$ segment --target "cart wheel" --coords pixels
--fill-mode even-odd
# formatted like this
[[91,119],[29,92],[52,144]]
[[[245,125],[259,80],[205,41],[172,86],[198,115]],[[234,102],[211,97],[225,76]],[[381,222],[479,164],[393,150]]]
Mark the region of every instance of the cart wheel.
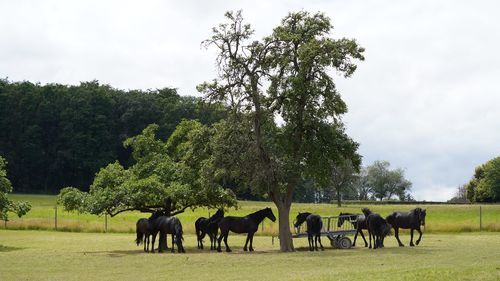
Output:
[[339,248],[338,239],[335,238],[330,240],[331,244],[332,247],[335,248]]
[[338,243],[338,247],[342,249],[348,249],[352,247],[352,241],[347,237],[343,237],[339,239],[337,243]]

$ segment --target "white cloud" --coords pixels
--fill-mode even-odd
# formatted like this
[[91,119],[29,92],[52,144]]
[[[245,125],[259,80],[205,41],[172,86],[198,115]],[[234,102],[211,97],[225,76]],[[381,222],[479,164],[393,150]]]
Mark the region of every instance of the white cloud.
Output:
[[268,34],[288,12],[297,10],[322,11],[331,17],[335,28],[333,36],[356,38],[366,49],[366,61],[359,64],[358,71],[348,81],[338,77],[338,86],[351,111],[344,118],[351,136],[362,144],[360,149],[366,165],[375,160],[389,160],[393,167],[405,167],[410,180],[414,183],[414,194],[418,199],[445,200],[452,195],[452,189],[468,180],[476,166],[498,155],[500,138],[498,106],[500,99],[496,85],[500,72],[500,37],[500,23],[497,19],[498,3],[494,1],[222,1],[97,1],[0,1],[2,35],[0,39],[0,77],[8,77],[12,80],[24,80],[76,84],[82,81],[96,79],[120,88],[147,88],[176,87],[181,94],[195,94],[196,85],[215,76],[214,51],[200,48],[200,42],[210,36],[211,28],[221,22],[225,11],[243,9],[245,18],[252,24],[258,37]]

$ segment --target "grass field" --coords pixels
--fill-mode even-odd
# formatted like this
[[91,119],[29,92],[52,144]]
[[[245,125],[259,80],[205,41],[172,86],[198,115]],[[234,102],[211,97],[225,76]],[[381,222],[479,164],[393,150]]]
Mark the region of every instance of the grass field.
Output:
[[[262,236],[255,238],[256,252],[246,253],[241,251],[245,236],[229,236],[229,242],[233,249],[233,253],[212,253],[208,250],[203,251],[195,249],[195,238],[191,235],[185,236],[186,254],[151,254],[145,253],[133,243],[133,234],[117,233],[78,233],[43,231],[0,230],[0,281],[21,280],[198,280],[398,280],[500,280],[500,234],[487,232],[477,233],[425,234],[420,246],[399,248],[393,236],[388,238],[384,249],[372,250],[358,247],[346,250],[340,250],[328,248],[322,252],[309,252],[305,250],[306,239],[295,239],[294,243],[299,250],[293,253],[278,253],[278,244],[272,245],[270,237]],[[402,239],[404,243],[408,243],[408,235],[403,235]]]
[[[479,205],[421,205],[417,206],[427,209],[427,223],[425,233],[431,233],[470,232],[479,230]],[[24,217],[20,219],[12,214],[7,225],[8,229],[53,230],[55,224],[54,219],[56,196],[40,195],[23,195],[16,194],[8,196],[14,200],[29,200],[33,206],[32,210]],[[331,215],[337,215],[342,212],[360,213],[360,209],[365,206],[385,216],[394,211],[404,211],[412,209],[418,205],[347,205],[340,208],[332,204],[301,204],[297,203],[292,205],[291,217],[295,217],[298,211],[310,211],[324,216]],[[80,232],[104,232],[105,218],[92,215],[65,212],[59,205],[58,210],[58,230]],[[149,216],[147,214],[142,214],[138,212],[127,212],[108,219],[108,232],[134,232],[137,218]],[[490,231],[500,231],[500,205],[482,205],[483,216],[482,220],[483,230]],[[272,202],[254,202],[240,201],[238,210],[230,209],[226,211],[226,215],[242,216],[266,207],[271,207],[277,216],[277,211]],[[208,210],[201,207],[193,211],[188,210],[178,216],[182,222],[185,232],[189,234],[194,233],[194,221],[201,216],[207,217],[209,213],[213,214],[215,210]],[[276,235],[278,231],[278,224],[265,219],[263,227],[257,234],[262,235]]]

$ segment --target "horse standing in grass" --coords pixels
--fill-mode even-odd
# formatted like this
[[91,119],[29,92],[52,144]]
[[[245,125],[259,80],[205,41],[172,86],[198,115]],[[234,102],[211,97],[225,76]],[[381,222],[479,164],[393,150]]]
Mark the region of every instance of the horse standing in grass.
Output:
[[416,245],[419,245],[422,235],[421,226],[425,226],[426,209],[416,208],[408,212],[396,212],[386,217],[387,221],[391,224],[395,231],[395,236],[397,240],[400,247],[404,246],[399,238],[399,228],[406,229],[410,229],[411,238],[410,242],[410,246],[415,246],[413,242],[413,238],[414,230],[417,230],[419,233],[419,237],[416,241]]
[[385,247],[383,243],[386,236],[390,235],[391,225],[384,219],[378,214],[373,213],[368,215],[366,220],[368,229],[370,243],[369,248],[373,248],[371,242],[373,236],[374,244],[373,249]]
[[310,251],[318,250],[318,240],[320,245],[321,250],[325,250],[321,242],[321,231],[323,224],[321,217],[319,215],[308,213],[309,212],[301,213],[299,212],[296,217],[296,221],[294,225],[296,227],[298,227],[306,221],[309,246]]
[[136,239],[135,241],[138,247],[142,242],[144,245],[144,251],[147,252],[149,251],[150,236],[152,235],[153,231],[150,225],[150,224],[149,220],[145,218],[142,218],[137,221],[136,226]]
[[201,217],[197,219],[195,223],[195,227],[197,238],[198,246],[197,244],[198,249],[203,249],[203,239],[207,233],[210,240],[211,247],[210,245],[210,250],[216,250],[216,244],[218,232],[218,224],[220,220],[224,217],[224,212],[223,208],[219,208],[216,213],[209,218]]
[[366,219],[368,215],[372,213],[370,209],[366,208],[362,208],[363,215],[354,214],[350,213],[340,213],[337,225],[338,228],[342,227],[343,223],[347,220],[353,225],[353,227],[357,229],[352,246],[354,247],[356,243],[356,241],[358,234],[360,234],[364,241],[365,245],[365,247],[368,247],[368,243],[366,240],[362,230],[365,229],[367,230],[367,226]]
[[[166,237],[167,234],[171,234],[172,240],[172,247],[171,251],[175,253],[175,245],[177,245],[178,251],[180,253],[185,253],[185,250],[182,244],[183,238],[183,234],[182,225],[179,219],[175,217],[169,217],[165,216],[160,212],[155,212],[149,220],[153,233],[152,245],[154,245],[156,236],[158,232],[160,233],[158,249],[158,252],[163,252],[163,250],[167,248],[166,245],[167,244]],[[154,247],[152,247],[152,253],[154,253]]]
[[226,247],[226,252],[232,252],[227,242],[229,231],[237,233],[248,233],[244,248],[243,247],[244,251],[247,251],[247,246],[250,241],[249,251],[254,251],[253,246],[253,240],[254,234],[258,229],[259,224],[267,217],[272,221],[276,221],[276,218],[272,212],[271,208],[266,208],[253,213],[248,215],[244,217],[238,217],[230,216],[222,218],[219,223],[219,227],[221,231],[221,234],[218,239],[218,246],[217,251],[221,253],[221,242],[223,239]]

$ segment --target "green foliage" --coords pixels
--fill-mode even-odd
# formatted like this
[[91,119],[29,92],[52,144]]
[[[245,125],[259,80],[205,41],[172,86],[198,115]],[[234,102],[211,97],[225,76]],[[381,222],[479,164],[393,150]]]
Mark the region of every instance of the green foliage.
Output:
[[113,163],[100,170],[96,175],[88,193],[82,192],[72,187],[63,188],[59,196],[59,201],[66,210],[84,212],[99,215],[106,213],[113,216],[126,211],[138,210],[144,212],[150,212],[161,209],[172,215],[183,212],[188,208],[194,208],[202,206],[210,207],[231,206],[236,205],[236,201],[232,193],[221,187],[209,177],[204,177],[205,169],[210,164],[209,154],[204,152],[208,143],[206,139],[207,128],[197,121],[182,121],[166,143],[155,137],[159,125],[152,124],[145,128],[142,133],[126,140],[123,144],[131,149],[135,162],[132,166],[125,168],[118,162]]
[[26,201],[14,202],[10,200],[7,196],[7,194],[12,192],[12,187],[11,183],[7,177],[7,173],[6,169],[7,163],[5,159],[0,155],[0,219],[7,221],[8,219],[8,212],[12,212],[16,213],[20,218],[27,213],[31,208],[31,204]]
[[[359,166],[360,158],[356,153],[358,145],[345,134],[340,116],[347,111],[346,105],[342,100],[329,73],[334,71],[348,77],[356,70],[355,60],[363,60],[363,50],[354,40],[344,39],[336,40],[329,37],[332,27],[329,18],[320,13],[312,15],[304,11],[291,13],[282,20],[281,25],[274,29],[271,35],[261,40],[253,40],[251,26],[243,23],[243,18],[240,12],[226,12],[227,22],[213,29],[213,36],[202,43],[207,47],[215,46],[219,53],[216,60],[219,67],[219,77],[212,82],[199,85],[198,90],[206,95],[207,100],[226,104],[233,116],[223,125],[216,128],[214,147],[216,167],[222,170],[243,185],[250,186],[255,192],[268,195],[276,205],[280,214],[280,242],[283,251],[293,250],[291,235],[288,228],[288,215],[296,186],[306,177],[324,186],[330,183],[332,165],[342,157]],[[275,116],[280,116],[283,121],[278,123]]]
[[493,159],[475,168],[474,176],[469,182],[466,186],[467,192],[467,198],[473,202],[500,202],[500,156]]
[[367,182],[373,195],[373,197],[381,200],[386,199],[390,200],[393,196],[397,196],[402,202],[408,198],[407,193],[410,190],[412,183],[404,178],[404,170],[400,168],[394,170],[390,170],[390,163],[386,161],[375,161],[373,164],[367,167]]
[[103,167],[116,160],[126,166],[132,165],[134,160],[130,154],[130,150],[122,146],[123,141],[130,137],[138,134],[149,124],[154,123],[158,124],[157,132],[160,138],[167,139],[179,122],[184,118],[197,119],[204,124],[212,123],[220,119],[224,114],[219,105],[208,105],[201,102],[199,98],[178,95],[175,89],[167,88],[146,91],[136,90],[124,91],[100,84],[96,81],[84,82],[76,86],[53,84],[41,85],[28,82],[11,82],[5,79],[0,79],[0,154],[5,156],[9,162],[8,173],[13,186],[17,192],[56,193],[64,186],[72,186],[87,191],[96,172]]

